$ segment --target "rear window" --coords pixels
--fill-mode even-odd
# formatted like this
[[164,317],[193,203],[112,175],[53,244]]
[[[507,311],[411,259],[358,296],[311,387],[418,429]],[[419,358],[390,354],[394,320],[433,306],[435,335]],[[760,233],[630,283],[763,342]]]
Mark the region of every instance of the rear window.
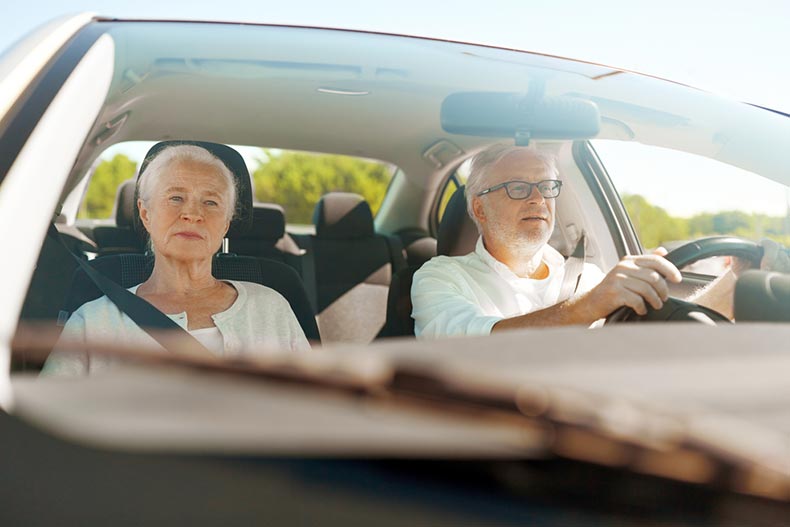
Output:
[[[378,211],[395,170],[394,166],[378,161],[349,156],[243,146],[234,146],[245,160],[252,179],[255,201],[280,204],[285,209],[288,222],[294,224],[311,224],[314,206],[324,194],[334,191],[352,192],[362,195],[368,202],[374,215]],[[145,154],[154,143],[148,142],[128,142],[113,146],[103,153],[88,185],[77,218],[88,220],[102,220],[112,218],[117,190],[120,184],[135,176]]]
[[262,149],[258,166],[252,173],[256,201],[277,203],[284,207],[288,222],[296,224],[311,224],[314,207],[321,197],[328,192],[339,191],[361,194],[369,204],[374,216],[380,207],[394,171],[394,166],[376,161],[349,156],[268,149]]

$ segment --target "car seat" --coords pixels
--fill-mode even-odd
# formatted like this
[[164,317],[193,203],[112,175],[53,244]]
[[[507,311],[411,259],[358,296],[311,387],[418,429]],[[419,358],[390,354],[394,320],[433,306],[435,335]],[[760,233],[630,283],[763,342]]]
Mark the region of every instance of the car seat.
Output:
[[401,243],[397,238],[376,233],[369,204],[358,194],[342,192],[332,192],[323,196],[315,206],[313,219],[316,231],[315,235],[294,235],[295,240],[306,249],[314,267],[314,275],[319,329],[325,342],[354,342],[367,343],[374,339],[385,323],[387,296],[392,276],[406,265]]
[[115,226],[95,226],[92,231],[93,238],[97,246],[97,256],[125,253],[140,253],[144,252],[143,240],[133,227],[134,215],[136,211],[135,194],[136,179],[129,179],[121,184],[117,190],[114,213],[115,221]]
[[252,213],[252,224],[250,230],[239,236],[228,239],[228,252],[241,255],[267,258],[286,263],[299,270],[301,266],[299,262],[305,251],[301,249],[286,231],[286,221],[285,212],[281,205],[270,203],[254,203]]
[[[438,255],[457,256],[468,254],[474,250],[476,242],[479,236],[477,228],[467,212],[465,192],[465,186],[460,186],[453,194],[447,204],[438,229],[436,250]],[[385,326],[379,336],[384,337],[414,336],[414,321],[411,317],[412,308],[411,295],[411,288],[414,274],[422,265],[411,265],[395,273],[393,277],[387,299],[387,313]]]

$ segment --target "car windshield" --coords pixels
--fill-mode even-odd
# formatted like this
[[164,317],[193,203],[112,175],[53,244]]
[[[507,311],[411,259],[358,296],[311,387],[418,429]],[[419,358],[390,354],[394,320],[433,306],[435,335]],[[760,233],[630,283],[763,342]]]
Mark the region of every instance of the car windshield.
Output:
[[[556,458],[776,499],[786,499],[788,419],[767,408],[774,389],[784,393],[784,342],[789,336],[790,173],[786,169],[790,118],[667,81],[595,64],[471,44],[339,30],[213,23],[94,20],[81,31],[74,53],[86,55],[61,97],[87,115],[80,130],[67,119],[40,119],[51,137],[70,137],[75,144],[50,174],[15,163],[0,190],[40,186],[52,195],[41,211],[15,211],[30,229],[25,264],[13,268],[20,292],[8,300],[16,331],[10,369],[17,413],[61,436],[107,448],[291,455],[310,454]],[[706,292],[729,280],[727,296],[707,305]],[[40,158],[46,151],[32,134],[25,158]],[[86,100],[86,85],[102,92],[89,112]],[[662,284],[645,293],[642,281]]]

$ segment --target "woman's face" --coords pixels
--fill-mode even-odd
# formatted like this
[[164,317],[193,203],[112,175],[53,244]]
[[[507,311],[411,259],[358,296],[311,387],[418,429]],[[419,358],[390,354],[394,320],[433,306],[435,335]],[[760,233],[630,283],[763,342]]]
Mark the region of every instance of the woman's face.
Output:
[[191,261],[211,258],[219,249],[230,224],[228,210],[228,189],[226,179],[213,167],[190,161],[175,161],[165,168],[154,185],[148,203],[138,200],[141,221],[150,235],[155,254],[177,260]]

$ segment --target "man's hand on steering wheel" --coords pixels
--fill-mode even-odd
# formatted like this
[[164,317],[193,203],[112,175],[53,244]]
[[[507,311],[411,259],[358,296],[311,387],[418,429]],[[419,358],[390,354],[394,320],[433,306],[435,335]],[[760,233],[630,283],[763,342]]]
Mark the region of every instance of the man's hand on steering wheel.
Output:
[[683,245],[666,254],[666,259],[676,268],[682,268],[697,261],[714,256],[733,256],[731,272],[726,273],[690,302],[674,298],[664,299],[665,308],[660,310],[646,309],[647,314],[634,309],[632,305],[626,304],[616,309],[606,317],[606,323],[633,320],[686,320],[696,317],[687,315],[702,313],[707,319],[726,321],[732,317],[732,292],[737,274],[751,268],[782,272],[790,272],[790,256],[781,246],[770,240],[765,239],[759,244],[741,238],[724,236],[716,236],[696,240]]
[[646,315],[648,305],[657,310],[662,308],[669,295],[668,281],[678,283],[683,279],[676,266],[663,257],[668,253],[664,248],[658,248],[653,254],[645,255],[626,256],[607,274],[601,283],[590,291],[585,300],[595,307],[602,317],[625,305],[640,315]]
[[734,256],[731,261],[731,269],[737,278],[744,272],[751,269],[759,269],[765,271],[769,271],[785,273],[790,273],[790,257],[786,249],[774,241],[769,239],[762,239],[758,245],[762,250],[762,255],[759,259],[759,267],[756,261],[747,257]]
[[790,257],[786,249],[779,244],[769,239],[764,239],[759,243],[763,249],[763,256],[760,263],[761,270],[785,273],[790,273]]

